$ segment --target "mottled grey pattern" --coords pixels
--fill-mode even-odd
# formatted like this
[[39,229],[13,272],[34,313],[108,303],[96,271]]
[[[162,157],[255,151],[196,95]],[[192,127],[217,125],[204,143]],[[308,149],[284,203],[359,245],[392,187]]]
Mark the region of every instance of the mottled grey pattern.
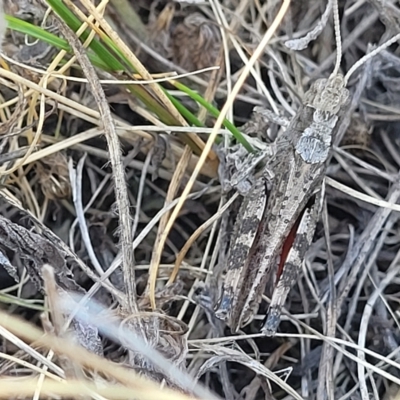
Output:
[[[244,199],[235,227],[228,258],[228,270],[222,285],[222,296],[215,315],[225,320],[234,332],[251,320],[257,310],[266,286],[274,286],[267,320],[262,331],[269,336],[275,334],[280,320],[280,314],[290,290],[296,280],[306,252],[312,241],[321,206],[320,189],[331,147],[333,131],[338,119],[337,113],[347,101],[349,93],[344,87],[344,79],[340,74],[335,77],[316,81],[305,95],[303,105],[290,123],[285,133],[276,141],[276,155],[267,166],[273,173],[268,188],[268,202],[266,202],[266,184],[264,180],[258,181],[251,192]],[[286,258],[282,274],[277,278],[277,268],[283,245],[294,225],[300,219],[293,244]],[[307,209],[307,204],[316,192],[315,202]]]
[[306,163],[324,163],[328,157],[332,140],[332,132],[337,122],[338,118],[337,114],[342,106],[347,103],[349,96],[349,92],[344,86],[344,80],[343,76],[339,75],[330,80],[322,79],[315,82],[305,96],[305,105],[315,109],[312,118],[312,122],[304,131],[295,146],[296,150],[301,156]]
[[311,208],[306,209],[302,217],[291,249],[286,259],[283,272],[278,281],[273,294],[270,305],[266,322],[261,331],[270,336],[274,335],[279,325],[280,317],[279,319],[280,312],[284,305],[289,292],[291,288],[295,283],[299,274],[304,257],[312,241],[321,205],[320,197],[321,193],[319,191]]
[[236,296],[235,289],[244,279],[243,274],[246,272],[243,266],[248,259],[261,221],[263,217],[266,206],[266,185],[263,179],[256,182],[251,192],[245,197],[239,210],[238,217],[235,225],[228,257],[228,269],[223,282],[221,296],[219,303],[215,311],[217,317],[228,322],[231,318],[231,313]]

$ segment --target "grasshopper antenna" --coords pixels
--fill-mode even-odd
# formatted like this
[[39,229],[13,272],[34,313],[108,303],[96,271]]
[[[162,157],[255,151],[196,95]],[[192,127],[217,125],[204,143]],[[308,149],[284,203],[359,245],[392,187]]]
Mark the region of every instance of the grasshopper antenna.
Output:
[[347,73],[344,79],[345,83],[346,86],[347,84],[349,79],[354,72],[367,61],[396,42],[396,41],[400,40],[400,33],[390,39],[386,42],[379,46],[375,49],[363,57],[354,64]]
[[342,46],[341,39],[340,24],[339,13],[338,0],[333,0],[333,5],[334,29],[336,42],[336,61],[334,69],[330,77],[331,78],[335,77],[338,74],[341,62],[342,54]]

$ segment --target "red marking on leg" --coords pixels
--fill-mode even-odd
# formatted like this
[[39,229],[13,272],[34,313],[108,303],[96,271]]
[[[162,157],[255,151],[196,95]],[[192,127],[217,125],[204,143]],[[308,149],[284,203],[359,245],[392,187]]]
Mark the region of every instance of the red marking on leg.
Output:
[[298,218],[292,227],[289,233],[289,234],[284,242],[281,255],[277,273],[276,284],[279,280],[283,272],[285,263],[290,250],[294,242],[296,236],[297,230],[304,212],[305,211],[303,211]]

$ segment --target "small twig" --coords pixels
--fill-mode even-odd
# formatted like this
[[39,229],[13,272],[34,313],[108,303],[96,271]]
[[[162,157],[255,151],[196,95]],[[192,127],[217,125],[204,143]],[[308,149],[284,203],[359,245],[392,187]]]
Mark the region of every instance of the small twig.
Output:
[[74,162],[70,158],[69,165],[70,179],[71,183],[73,198],[73,202],[75,206],[76,213],[82,236],[82,239],[84,243],[90,259],[97,273],[101,276],[103,272],[103,270],[97,258],[92,245],[91,240],[85,218],[83,206],[82,201],[82,176],[83,168],[86,157],[85,154],[79,161],[77,170],[74,169],[72,163]]
[[289,49],[299,51],[305,49],[311,41],[317,39],[325,27],[327,23],[332,10],[333,0],[328,0],[325,10],[317,24],[314,28],[303,37],[290,40],[286,41],[285,44]]
[[187,253],[187,252],[200,235],[207,229],[222,216],[222,215],[231,205],[237,198],[239,195],[239,193],[235,193],[224,206],[220,208],[216,214],[210,218],[194,232],[188,240],[180,251],[176,258],[174,269],[171,274],[169,279],[168,284],[172,284],[175,279],[177,275],[181,264]]
[[[161,256],[167,237],[177,216],[173,213],[166,213],[162,218],[157,232],[157,236],[153,251],[149,269],[149,278],[146,290],[149,296],[151,305],[154,311],[156,307],[155,300],[155,290],[159,264],[160,264]],[[184,178],[191,154],[190,148],[187,145],[179,161],[169,187],[165,202],[166,205],[170,204],[173,200],[181,185],[182,179]]]
[[138,194],[136,200],[136,207],[134,219],[132,229],[132,237],[135,238],[137,229],[139,222],[140,217],[141,205],[143,199],[143,195],[145,187],[146,178],[149,171],[150,164],[154,150],[153,146],[149,151],[144,162],[141,174],[141,178],[140,178]]
[[[157,213],[135,239],[132,245],[133,252],[136,249],[154,227],[158,223],[165,213],[168,213],[179,202],[180,198],[176,198]],[[90,289],[87,294],[84,295],[81,301],[85,303],[89,299],[97,292],[103,283],[120,265],[122,261],[122,256],[120,252],[115,258],[113,262],[104,274],[100,278],[96,280],[94,285]],[[197,197],[201,195],[205,190],[203,192],[190,194],[189,198]]]
[[129,202],[125,180],[123,166],[121,160],[121,151],[118,136],[116,132],[115,126],[107,100],[94,68],[86,54],[86,51],[73,31],[57,16],[59,28],[73,49],[91,88],[100,112],[104,126],[104,130],[108,145],[110,154],[110,158],[113,171],[116,201],[119,219],[119,227],[121,235],[120,242],[123,254],[123,268],[125,285],[127,297],[127,304],[121,305],[131,312],[138,312],[136,300],[136,287],[134,269],[134,261],[132,247],[131,220],[129,209]]
[[[370,296],[366,305],[365,305],[360,325],[360,329],[358,339],[358,344],[360,348],[366,347],[366,340],[369,320],[372,314],[375,302],[381,297],[384,290],[392,281],[398,273],[398,266],[400,259],[400,252],[397,253],[386,272],[386,275],[379,285]],[[360,362],[358,365],[358,377],[360,380],[360,390],[363,399],[370,399],[368,388],[365,379],[365,367]],[[363,360],[365,359],[365,353],[360,350],[357,353],[358,357]]]

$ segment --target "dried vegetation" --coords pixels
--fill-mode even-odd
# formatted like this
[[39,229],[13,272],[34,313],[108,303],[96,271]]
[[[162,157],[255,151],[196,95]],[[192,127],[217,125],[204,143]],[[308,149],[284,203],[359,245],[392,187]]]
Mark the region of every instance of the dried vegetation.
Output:
[[[336,144],[326,180],[326,207],[297,285],[291,292],[278,336],[268,339],[258,333],[260,316],[235,337],[213,315],[210,300],[218,297],[215,284],[228,243],[235,207],[226,203],[233,193],[223,193],[219,182],[216,146],[208,152],[215,133],[220,133],[220,146],[229,144],[231,136],[226,129],[212,131],[216,118],[169,82],[173,73],[184,73],[218,65],[220,69],[213,69],[179,80],[221,110],[227,100],[227,118],[240,127],[250,119],[253,106],[262,106],[286,118],[295,113],[302,95],[314,79],[330,75],[335,61],[335,42],[331,17],[323,17],[328,1],[293,1],[272,38],[258,59],[234,100],[231,88],[244,77],[245,67],[278,15],[281,2],[271,0],[225,0],[204,2],[152,1],[64,1],[76,16],[98,32],[104,32],[117,44],[124,57],[135,66],[136,73],[104,71],[92,65],[84,48],[95,36],[94,31],[84,45],[62,20],[52,14],[42,0],[3,0],[6,13],[40,26],[66,39],[72,51],[67,53],[15,31],[7,31],[0,71],[0,208],[0,338],[0,398],[187,399],[191,398],[214,399],[399,399],[400,376],[398,307],[400,299],[400,240],[399,235],[400,159],[399,115],[400,99],[400,57],[397,43],[368,61],[348,83],[353,99],[340,124],[343,140]],[[400,10],[393,1],[351,0],[339,4],[343,45],[342,72],[347,72],[373,45],[380,44],[400,31]],[[190,126],[159,85],[149,81],[156,79],[198,117],[199,127]],[[282,129],[274,124],[262,127],[255,120],[246,130],[264,141],[272,141]],[[304,50],[289,50],[286,41],[310,34],[310,42],[294,42]],[[127,91],[127,80],[143,80],[136,97]],[[152,98],[159,112],[147,105],[145,99]]]

